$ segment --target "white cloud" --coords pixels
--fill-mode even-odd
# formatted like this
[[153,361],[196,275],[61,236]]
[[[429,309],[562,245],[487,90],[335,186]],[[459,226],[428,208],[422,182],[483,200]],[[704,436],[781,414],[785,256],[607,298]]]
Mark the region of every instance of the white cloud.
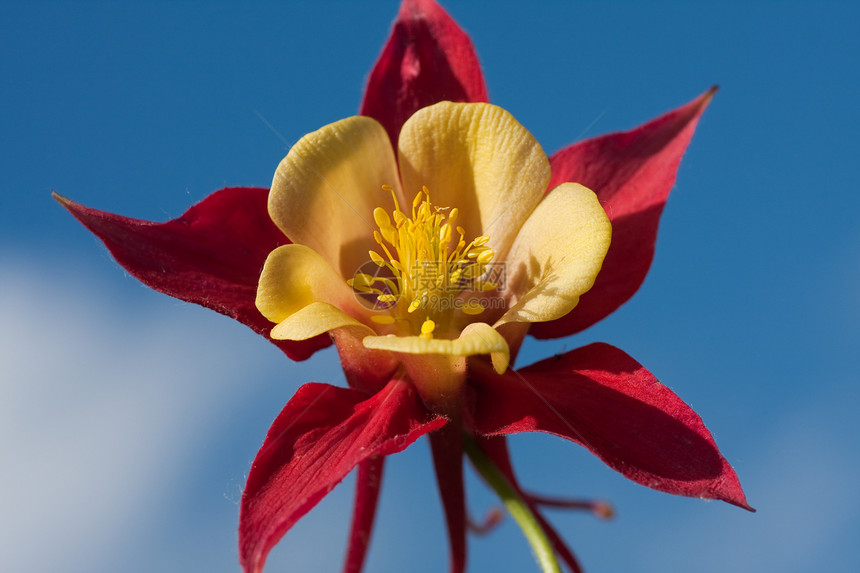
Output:
[[[265,385],[254,381],[255,376],[273,376],[269,358],[286,371],[299,374],[293,382],[277,390],[284,401],[302,380],[306,366],[292,365],[261,341],[217,316],[169,301],[147,309],[132,292],[132,301],[82,279],[66,265],[39,266],[6,259],[0,267],[0,360],[3,369],[0,384],[0,487],[6,498],[0,518],[0,547],[4,570],[22,572],[62,571],[71,573],[107,570],[144,548],[153,528],[152,520],[171,514],[164,501],[184,494],[175,490],[182,477],[201,469],[194,453],[214,450],[208,434],[223,432],[224,416],[243,394]],[[227,491],[212,506],[230,504],[222,538],[235,539],[235,492]],[[236,571],[235,545],[215,551],[219,570]],[[284,403],[274,401],[259,426],[264,428]],[[242,475],[225,475],[215,480],[229,485],[242,479]],[[255,452],[252,445],[234,467],[249,463]],[[171,563],[171,556],[155,555],[153,561]],[[164,528],[181,530],[183,524],[169,523]],[[322,374],[315,379],[338,382]],[[154,554],[169,548],[149,547]],[[190,552],[206,550],[199,547],[187,547]],[[152,569],[140,562],[140,570]],[[199,523],[203,531],[210,523]]]
[[[292,364],[258,338],[219,316],[129,288],[120,293],[104,287],[112,281],[88,282],[69,266],[39,266],[3,259],[0,272],[0,486],[6,497],[0,517],[0,549],[4,569],[21,573],[180,570],[237,571],[235,540],[238,495],[248,467],[269,423],[299,384],[310,380],[341,383],[333,353],[310,363]],[[851,421],[858,394],[848,382],[786,412],[763,412],[765,435],[752,435],[744,449],[733,457],[756,516],[719,503],[704,504],[655,493],[626,482],[568,443],[555,446],[549,435],[535,438],[537,476],[528,476],[531,459],[516,456],[527,483],[547,487],[547,491],[576,495],[591,489],[617,503],[620,518],[609,524],[555,512],[552,518],[592,572],[634,567],[638,571],[678,570],[719,571],[803,571],[860,557],[855,549],[845,549],[860,514],[858,443]],[[426,444],[389,462],[369,570],[387,570],[410,562],[410,570],[429,571],[445,565],[447,547]],[[337,570],[342,559],[352,494],[349,480],[299,523],[272,554],[271,570]],[[473,543],[473,570],[529,559],[524,543],[509,519],[496,535]],[[491,499],[471,506],[480,513]],[[410,555],[431,553],[414,564]]]

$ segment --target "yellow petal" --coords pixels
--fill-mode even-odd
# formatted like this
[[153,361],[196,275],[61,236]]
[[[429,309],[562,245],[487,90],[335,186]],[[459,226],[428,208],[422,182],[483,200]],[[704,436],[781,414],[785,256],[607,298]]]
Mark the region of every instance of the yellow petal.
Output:
[[499,258],[503,258],[518,230],[544,194],[550,178],[550,169],[547,157],[533,136],[506,111],[490,104],[442,102],[417,111],[404,125],[399,140],[399,161],[404,193],[410,197],[424,185],[429,188],[433,204],[445,207],[457,207],[459,211],[458,223],[472,236],[490,235],[489,245]]
[[256,296],[256,306],[263,316],[273,322],[280,323],[307,306],[316,302],[326,302],[355,316],[362,316],[367,313],[359,304],[352,290],[321,256],[306,246],[293,244],[280,247],[270,253],[265,263],[260,279]]
[[504,293],[513,304],[494,326],[510,322],[542,322],[560,318],[572,310],[578,302],[580,296],[591,288],[598,273],[610,244],[611,225],[594,192],[578,184],[565,182],[548,193],[523,226],[512,247],[506,262],[507,282]]
[[374,334],[373,330],[332,305],[322,302],[314,302],[299,310],[275,326],[271,331],[271,338],[279,340],[305,340],[337,328],[350,327],[359,329],[362,335]]
[[399,183],[394,153],[384,128],[373,119],[365,117],[351,117],[326,126],[301,138],[292,148],[277,168],[273,181],[268,204],[270,216],[292,242],[311,247],[345,278],[349,278],[368,259],[368,250],[376,246],[371,233],[376,229],[373,217],[374,207],[392,205],[391,193],[381,188],[384,183],[398,189]]
[[409,354],[437,354],[453,356],[467,356],[490,353],[493,365],[497,372],[502,373],[507,369],[510,358],[508,345],[504,338],[492,327],[485,323],[471,323],[463,330],[459,338],[453,340],[433,338],[423,338],[419,336],[368,336],[363,339],[363,343],[366,348],[374,350],[384,350]]

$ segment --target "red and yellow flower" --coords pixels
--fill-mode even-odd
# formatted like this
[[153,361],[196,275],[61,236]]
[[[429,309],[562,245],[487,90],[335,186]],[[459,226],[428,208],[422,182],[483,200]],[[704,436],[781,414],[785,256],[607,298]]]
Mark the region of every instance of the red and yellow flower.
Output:
[[469,38],[432,0],[404,0],[391,36],[371,74],[360,115],[338,121],[302,138],[278,166],[271,189],[230,188],[217,191],[174,221],[151,223],[102,212],[58,198],[80,221],[102,239],[122,266],[152,288],[232,316],[274,341],[291,358],[301,360],[335,341],[350,388],[315,383],[302,386],[276,419],[250,471],[240,510],[240,556],[245,572],[260,572],[271,547],[308,511],[354,468],[358,468],[356,504],[344,571],[360,571],[373,522],[385,456],[402,450],[423,434],[430,439],[451,545],[451,571],[465,569],[467,521],[463,487],[463,451],[498,493],[515,505],[549,549],[543,568],[551,571],[556,554],[574,571],[580,570],[574,556],[540,512],[541,499],[523,492],[512,470],[504,436],[518,432],[545,431],[581,444],[631,480],[668,493],[724,500],[749,509],[737,478],[696,413],[625,352],[605,344],[594,344],[515,370],[509,367],[527,333],[543,339],[579,332],[612,312],[638,289],[651,263],[659,218],[684,150],[713,91],[635,130],[580,142],[547,157],[533,136],[507,112],[486,102],[486,88]]

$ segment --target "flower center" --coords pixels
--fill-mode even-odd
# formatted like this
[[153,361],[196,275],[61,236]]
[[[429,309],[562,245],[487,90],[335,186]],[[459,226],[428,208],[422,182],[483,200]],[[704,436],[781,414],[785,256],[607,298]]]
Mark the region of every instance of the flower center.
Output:
[[369,251],[370,258],[381,271],[374,274],[358,273],[348,282],[357,292],[375,296],[376,309],[386,311],[371,318],[376,323],[385,325],[397,322],[408,325],[410,333],[431,339],[435,333],[448,337],[447,329],[456,312],[477,316],[486,309],[478,296],[464,297],[465,291],[482,292],[494,290],[498,285],[481,279],[494,256],[494,252],[487,244],[490,238],[486,235],[479,236],[467,243],[465,239],[466,232],[457,222],[459,212],[457,208],[438,207],[431,204],[429,191],[426,186],[413,198],[410,217],[402,211],[392,188],[386,185],[382,188],[391,192],[394,199],[395,208],[391,216],[379,206],[372,213],[378,229],[372,233],[379,249]]

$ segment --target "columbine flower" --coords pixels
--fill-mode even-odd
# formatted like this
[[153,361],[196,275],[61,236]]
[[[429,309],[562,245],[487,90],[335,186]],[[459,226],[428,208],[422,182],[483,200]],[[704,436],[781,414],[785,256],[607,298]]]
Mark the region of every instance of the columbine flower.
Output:
[[[271,338],[302,341],[332,331],[352,385],[374,393],[394,376],[407,376],[427,405],[444,415],[458,405],[465,378],[466,356],[488,354],[499,375],[507,369],[512,347],[518,348],[526,329],[516,325],[553,320],[565,316],[594,282],[609,245],[611,226],[594,193],[578,184],[565,183],[546,193],[551,166],[538,143],[509,113],[489,104],[440,103],[421,109],[405,123],[400,133],[397,158],[382,125],[369,117],[355,117],[336,122],[302,138],[278,166],[269,197],[269,212],[278,227],[295,243],[272,251],[262,271],[256,303],[262,314],[274,322]],[[486,278],[491,261],[497,268],[496,278]],[[498,331],[509,324],[507,339]]]
[[161,224],[129,219],[58,199],[105,243],[123,267],[152,288],[232,316],[274,341],[290,358],[302,360],[335,340],[350,388],[311,383],[301,387],[276,419],[250,471],[240,510],[240,557],[245,571],[260,572],[269,551],[288,529],[357,466],[356,502],[344,571],[361,570],[373,522],[385,456],[402,450],[424,433],[430,440],[451,543],[451,571],[465,569],[467,524],[462,477],[463,452],[514,513],[547,571],[557,570],[556,555],[578,572],[576,559],[540,512],[540,506],[554,501],[524,492],[512,471],[504,435],[528,431],[548,432],[581,444],[631,480],[668,493],[718,499],[749,509],[735,474],[695,412],[625,352],[605,344],[593,344],[515,371],[509,368],[526,333],[542,338],[572,335],[611,313],[637,290],[650,266],[659,218],[683,152],[713,91],[631,132],[610,135],[575,144],[547,158],[533,137],[505,111],[486,103],[486,89],[470,40],[432,0],[404,0],[391,37],[371,74],[360,116],[336,122],[299,140],[278,168],[271,189],[235,188],[219,190],[175,220]]

